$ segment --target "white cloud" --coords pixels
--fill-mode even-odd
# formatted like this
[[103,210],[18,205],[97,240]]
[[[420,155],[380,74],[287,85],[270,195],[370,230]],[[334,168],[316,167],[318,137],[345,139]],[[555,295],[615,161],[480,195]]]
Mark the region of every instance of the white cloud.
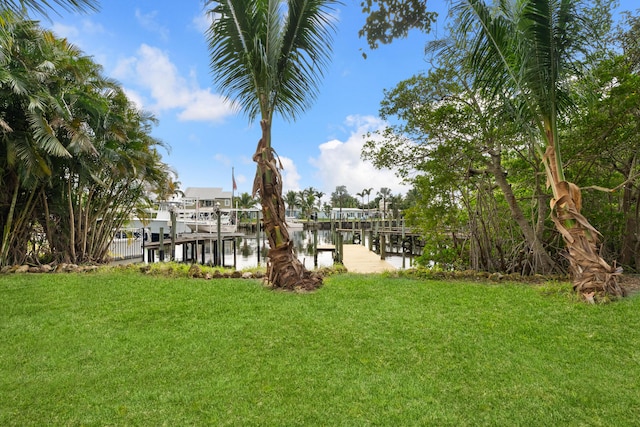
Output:
[[138,50],[135,56],[121,59],[112,72],[114,77],[123,80],[126,84],[131,80],[138,88],[135,92],[142,93],[148,93],[147,97],[151,101],[144,107],[156,113],[172,110],[179,110],[177,115],[180,121],[209,121],[218,122],[235,113],[233,105],[222,96],[212,93],[209,88],[205,89],[198,87],[193,71],[189,72],[191,83],[181,76],[176,66],[171,61],[167,53],[157,48],[144,44]]
[[220,163],[227,168],[231,166],[231,160],[228,156],[221,153],[218,153],[214,155],[214,160],[219,163]]
[[102,25],[89,19],[85,19],[77,25],[66,25],[58,22],[54,22],[51,27],[51,30],[59,37],[73,40],[77,43],[81,43],[80,39],[81,35],[96,35],[105,34],[106,32]]
[[162,25],[156,21],[158,11],[153,11],[144,15],[139,9],[135,9],[135,16],[141,26],[142,27],[150,32],[158,34],[160,38],[164,41],[168,40],[169,36],[169,32],[168,28]]
[[183,121],[218,121],[229,114],[232,109],[231,104],[227,99],[217,94],[212,94],[209,89],[204,90],[199,90],[192,94],[192,99],[186,107],[177,117]]
[[405,193],[410,188],[402,183],[392,170],[377,170],[372,163],[361,159],[361,153],[367,133],[383,128],[386,124],[381,119],[371,116],[348,116],[344,123],[350,130],[350,134],[346,141],[335,139],[324,143],[319,146],[320,152],[319,157],[308,160],[318,171],[314,174],[322,183],[321,187],[329,195],[338,186],[345,185],[350,194],[354,195],[366,188],[374,188],[373,193],[383,187],[390,188],[394,194]]
[[301,191],[300,183],[301,177],[293,160],[287,157],[282,157],[281,155],[280,160],[284,169],[282,171],[281,169],[283,188],[283,194],[289,191]]
[[52,30],[54,34],[61,38],[74,39],[78,37],[80,33],[79,29],[75,26],[69,25],[65,25],[57,22],[52,25],[51,31]]
[[111,71],[111,75],[115,78],[124,80],[128,79],[135,78],[135,66],[137,59],[136,57],[128,57],[126,58],[122,58],[117,62],[115,68]]
[[145,101],[144,103],[144,98],[137,92],[133,90],[127,88],[123,88],[124,92],[129,100],[135,105],[137,109],[142,110],[144,109]]
[[210,26],[213,22],[213,15],[203,10],[202,13],[194,17],[192,21],[192,25],[198,32],[205,33]]
[[89,19],[86,19],[82,21],[82,30],[83,34],[87,34],[96,35],[105,34],[106,32],[102,24],[97,23]]
[[247,182],[247,177],[243,174],[239,174],[235,175],[236,184],[238,185],[245,184],[243,183]]

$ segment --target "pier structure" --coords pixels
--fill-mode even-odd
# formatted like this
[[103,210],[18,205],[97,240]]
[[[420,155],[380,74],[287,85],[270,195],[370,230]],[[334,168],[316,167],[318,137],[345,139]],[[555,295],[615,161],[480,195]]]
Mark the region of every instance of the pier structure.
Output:
[[148,263],[152,263],[156,261],[176,260],[176,248],[180,248],[180,255],[179,260],[183,262],[188,262],[206,264],[206,254],[210,253],[211,263],[215,266],[227,266],[225,256],[225,245],[232,244],[233,264],[228,266],[235,268],[237,252],[236,243],[236,238],[246,236],[241,233],[222,233],[219,238],[215,233],[188,233],[177,235],[169,240],[159,239],[159,241],[149,242],[145,243],[143,247],[143,262]]
[[385,259],[386,255],[389,251],[396,251],[393,253],[399,253],[411,255],[420,255],[424,246],[421,235],[406,227],[403,219],[391,220],[374,219],[372,220],[363,220],[341,221],[337,220],[331,223],[331,228],[334,233],[350,239],[352,244],[357,244],[368,245],[369,250],[373,251],[380,254],[381,259]]
[[348,221],[335,220],[330,224],[335,246],[334,258],[336,262],[342,263],[348,271],[370,273],[394,270],[396,268],[385,260],[389,253],[402,254],[402,268],[405,268],[405,256],[420,255],[423,245],[421,235],[405,227],[404,220],[386,220],[378,219],[366,220],[355,219]]

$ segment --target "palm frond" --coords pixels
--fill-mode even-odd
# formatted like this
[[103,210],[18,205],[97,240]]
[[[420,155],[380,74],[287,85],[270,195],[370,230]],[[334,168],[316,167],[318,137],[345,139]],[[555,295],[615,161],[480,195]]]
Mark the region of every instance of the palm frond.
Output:
[[69,158],[72,157],[61,142],[57,138],[54,130],[43,116],[37,111],[29,111],[27,118],[35,141],[42,150],[47,154],[52,156]]
[[242,0],[231,0],[219,1],[207,0],[205,6],[215,3],[217,5],[208,12],[215,16],[215,20],[207,31],[207,36],[210,53],[210,65],[214,75],[214,80],[224,95],[233,99],[247,113],[250,118],[254,118],[260,111],[256,90],[258,86],[256,73],[259,69],[256,64],[258,58],[255,46],[256,32],[256,6],[253,1],[248,4]]
[[209,44],[212,70],[217,84],[224,95],[233,99],[252,120],[260,114],[264,117],[270,117],[275,110],[287,118],[293,118],[308,107],[317,94],[318,83],[328,63],[333,27],[333,22],[330,14],[332,5],[339,2],[332,0],[269,0],[258,0],[250,2],[236,0],[210,1],[206,4],[217,3],[210,11],[216,18],[207,33]]
[[332,36],[335,30],[333,13],[333,6],[340,3],[336,1],[316,0],[289,0],[288,5],[288,11],[277,74],[280,78],[280,103],[278,108],[285,118],[288,114],[293,118],[306,109],[317,96],[320,80],[328,66],[331,52]]
[[50,10],[55,12],[58,7],[63,10],[70,12],[74,11],[83,12],[98,11],[98,0],[0,0],[0,11],[5,10],[9,10],[20,15],[27,10],[32,10],[43,16],[47,17]]

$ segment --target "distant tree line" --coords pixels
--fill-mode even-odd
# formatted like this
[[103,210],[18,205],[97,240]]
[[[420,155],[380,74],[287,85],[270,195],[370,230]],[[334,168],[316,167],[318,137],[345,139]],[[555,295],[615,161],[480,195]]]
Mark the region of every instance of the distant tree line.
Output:
[[114,230],[122,226],[136,208],[140,207],[149,191],[165,192],[174,177],[169,168],[162,160],[158,148],[163,144],[150,135],[155,119],[132,104],[118,83],[103,76],[101,67],[71,44],[18,13],[5,9],[0,15],[0,265],[47,262],[101,262],[109,259],[108,248]]

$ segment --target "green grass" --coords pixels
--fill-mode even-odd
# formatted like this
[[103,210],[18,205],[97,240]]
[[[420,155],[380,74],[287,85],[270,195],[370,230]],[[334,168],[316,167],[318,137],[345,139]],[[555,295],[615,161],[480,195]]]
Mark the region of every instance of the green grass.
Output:
[[630,298],[612,304],[593,306],[574,302],[563,292],[543,292],[529,285],[494,285],[412,280],[382,276],[339,275],[328,278],[324,287],[312,295],[269,291],[253,280],[205,280],[152,277],[129,271],[114,271],[90,274],[0,275],[0,426],[15,425],[239,425],[299,426],[403,425],[637,425],[640,418],[640,298]]

